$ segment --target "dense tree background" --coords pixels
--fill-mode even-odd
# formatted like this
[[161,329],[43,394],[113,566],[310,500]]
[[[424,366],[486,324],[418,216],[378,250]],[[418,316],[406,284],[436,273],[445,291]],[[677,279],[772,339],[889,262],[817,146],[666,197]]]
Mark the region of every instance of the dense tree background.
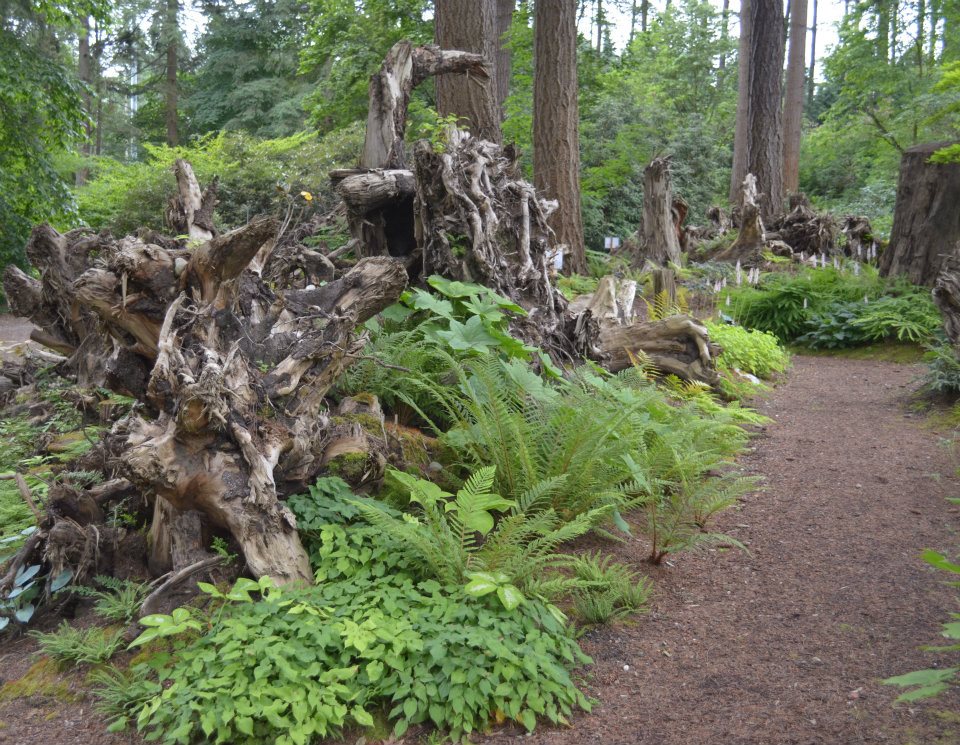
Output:
[[[433,4],[428,0],[196,0],[185,8],[173,0],[0,0],[0,260],[22,262],[23,243],[32,223],[50,218],[61,228],[83,223],[120,230],[157,220],[170,185],[164,169],[179,154],[197,161],[202,179],[221,174],[225,224],[280,207],[276,183],[325,193],[324,168],[356,162],[366,108],[367,80],[392,44],[403,37],[422,44],[434,39]],[[636,230],[642,196],[642,171],[653,156],[672,155],[676,190],[689,202],[691,219],[698,222],[709,205],[728,203],[737,101],[737,13],[739,6],[695,0],[643,2],[580,0],[577,60],[583,231],[587,248],[598,249],[604,235],[627,235]],[[880,0],[848,4],[836,47],[818,66],[823,79],[807,82],[800,162],[800,187],[821,206],[868,215],[883,229],[889,226],[900,152],[921,141],[957,139],[960,107],[960,3]],[[520,146],[524,168],[533,169],[533,2],[518,2],[502,48],[510,57],[503,138]],[[428,84],[414,92],[409,137],[421,136],[437,120],[435,92]],[[614,48],[611,19],[614,9],[632,19],[630,39],[623,49]],[[501,26],[506,2],[492,2]]]

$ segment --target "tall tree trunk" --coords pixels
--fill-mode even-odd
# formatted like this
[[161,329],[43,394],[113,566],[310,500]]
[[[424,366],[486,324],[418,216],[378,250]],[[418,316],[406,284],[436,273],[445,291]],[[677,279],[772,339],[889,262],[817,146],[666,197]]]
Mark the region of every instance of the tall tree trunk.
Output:
[[628,46],[632,43],[635,37],[636,27],[636,23],[639,12],[638,4],[636,0],[632,0],[631,7],[631,20],[630,31],[628,39]]
[[596,50],[598,55],[602,54],[603,29],[604,25],[604,14],[602,0],[596,0],[596,25],[597,35]]
[[929,32],[929,41],[928,64],[932,67],[936,62],[937,28],[941,12],[941,0],[929,0],[930,29]]
[[[926,38],[925,28],[926,6],[925,0],[918,0],[917,7],[917,26],[916,45],[917,67],[918,74],[922,77],[924,73],[924,65],[925,61],[924,54],[924,49]],[[916,125],[915,127],[914,142],[916,139]]]
[[649,9],[650,5],[649,0],[641,0],[641,31],[645,34],[648,30]]
[[741,18],[741,48],[740,74],[734,157],[733,177],[740,181],[731,183],[730,202],[736,204],[739,198],[739,187],[748,172],[756,176],[761,193],[760,204],[761,215],[769,220],[782,211],[782,154],[783,142],[781,96],[784,46],[783,31],[783,4],[781,0],[744,0]]
[[898,5],[895,3],[891,9],[890,16],[889,51],[889,60],[892,65],[896,61],[898,36],[899,32],[898,21]]
[[889,43],[890,13],[889,0],[875,0],[874,13],[875,11],[877,29],[876,34],[877,58],[884,60],[889,59]]
[[164,24],[164,41],[166,46],[165,85],[165,116],[167,144],[174,148],[179,144],[178,121],[178,50],[179,36],[178,17],[179,5],[178,0],[167,0]]
[[792,0],[790,39],[784,111],[783,183],[785,194],[797,193],[799,186],[799,163],[804,97],[805,53],[807,13],[807,0]]
[[955,208],[960,199],[960,164],[939,165],[928,162],[931,154],[948,143],[932,143],[906,149],[901,160],[894,218],[889,245],[880,257],[880,273],[884,276],[906,275],[914,284],[932,285],[944,264],[945,257],[958,254],[957,246],[960,241],[960,212]]
[[[78,44],[78,77],[84,87],[81,93],[84,112],[87,118],[84,124],[84,135],[80,147],[81,154],[88,157],[91,152],[91,141],[92,131],[90,117],[94,114],[90,92],[92,85],[92,59],[90,49],[90,32],[89,17],[85,15],[82,20]],[[82,186],[88,178],[88,170],[85,166],[75,172],[75,182],[77,186]]]
[[816,44],[818,19],[818,0],[812,0],[813,10],[812,24],[810,28],[811,34],[811,42],[809,68],[807,80],[807,106],[812,104],[815,91],[815,83],[816,57],[817,48]]
[[581,273],[587,271],[583,237],[579,173],[578,86],[576,62],[576,0],[539,0],[535,6],[534,35],[534,115],[533,119],[534,173],[535,186],[549,198],[558,200],[559,207],[550,220],[559,243],[566,246],[568,252],[565,267],[570,271]]
[[[728,37],[729,21],[729,0],[723,0],[721,16],[721,37],[725,42]],[[718,65],[719,71],[724,71],[726,67],[726,52],[721,54]]]
[[437,108],[442,117],[452,114],[465,121],[459,124],[478,137],[497,143],[501,142],[500,114],[496,99],[495,63],[498,57],[497,20],[497,8],[494,0],[447,0],[436,4],[435,19],[435,40],[440,49],[459,50],[482,54],[492,75],[485,77],[460,77],[440,76],[436,78]]
[[509,32],[512,24],[513,14],[516,4],[515,0],[496,0],[497,5],[496,26],[497,50],[495,63],[492,77],[495,81],[496,103],[499,114],[500,122],[505,118],[505,101],[509,94],[511,77],[512,57],[511,51],[507,44],[506,36]]

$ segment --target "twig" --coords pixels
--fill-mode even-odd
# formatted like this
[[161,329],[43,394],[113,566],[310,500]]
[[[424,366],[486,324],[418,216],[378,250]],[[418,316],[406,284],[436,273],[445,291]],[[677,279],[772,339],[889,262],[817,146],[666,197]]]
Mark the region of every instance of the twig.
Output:
[[220,556],[212,556],[197,562],[175,572],[145,599],[138,615],[139,619],[149,615],[153,612],[153,607],[163,594],[195,573],[223,562],[224,558]]
[[0,480],[15,480],[20,494],[34,515],[38,525],[42,520],[42,516],[32,498],[29,487],[24,478],[20,473],[10,473],[8,474],[0,474]]

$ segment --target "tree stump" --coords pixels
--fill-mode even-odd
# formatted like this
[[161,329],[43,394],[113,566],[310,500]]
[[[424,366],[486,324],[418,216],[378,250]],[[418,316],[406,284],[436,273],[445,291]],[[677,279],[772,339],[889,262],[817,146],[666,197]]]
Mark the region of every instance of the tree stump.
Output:
[[904,275],[915,284],[932,286],[944,265],[946,257],[955,254],[960,236],[960,210],[956,209],[960,201],[960,164],[935,164],[927,161],[934,152],[950,143],[932,143],[910,148],[904,152],[901,161],[893,225],[889,245],[880,258],[880,273],[884,276]]
[[765,233],[761,215],[759,196],[756,177],[748,173],[743,182],[741,194],[739,233],[737,238],[731,246],[716,256],[714,260],[731,262],[738,261],[744,266],[758,266],[762,260],[762,253],[765,243]]
[[655,159],[644,168],[644,194],[641,226],[638,236],[636,254],[633,263],[637,266],[653,265],[663,267],[670,263],[679,264],[681,250],[679,236],[679,225],[686,213],[685,203],[676,205],[677,213],[673,213],[675,205],[672,191],[669,158],[664,157]]

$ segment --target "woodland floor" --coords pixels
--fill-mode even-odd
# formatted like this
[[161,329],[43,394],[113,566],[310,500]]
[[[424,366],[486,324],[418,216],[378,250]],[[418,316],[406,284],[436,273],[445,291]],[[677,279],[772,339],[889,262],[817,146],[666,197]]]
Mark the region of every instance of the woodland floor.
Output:
[[[960,693],[954,691],[924,704],[892,707],[896,691],[880,684],[881,678],[936,664],[937,656],[917,649],[923,643],[940,643],[939,626],[955,608],[955,593],[941,584],[945,577],[918,560],[923,547],[954,553],[959,541],[960,511],[944,500],[958,494],[957,457],[921,415],[911,414],[908,399],[920,367],[877,361],[798,356],[786,382],[755,406],[774,420],[753,443],[755,449],[741,459],[747,470],[765,477],[764,488],[744,499],[740,509],[725,514],[714,527],[745,542],[751,554],[722,549],[678,558],[653,572],[656,594],[649,615],[587,633],[582,642],[596,664],[585,673],[584,688],[597,702],[592,715],[579,716],[569,730],[542,728],[528,738],[512,727],[498,731],[485,742],[500,743],[522,737],[525,742],[558,745],[650,743],[658,744],[789,745],[884,743],[895,745],[943,745],[960,742]],[[137,740],[104,733],[82,689],[82,675],[63,678],[72,691],[0,701],[0,743],[125,743]],[[0,679],[15,680],[29,669],[34,644],[23,638],[0,650]],[[641,562],[644,546],[626,542],[615,549],[623,560]]]

